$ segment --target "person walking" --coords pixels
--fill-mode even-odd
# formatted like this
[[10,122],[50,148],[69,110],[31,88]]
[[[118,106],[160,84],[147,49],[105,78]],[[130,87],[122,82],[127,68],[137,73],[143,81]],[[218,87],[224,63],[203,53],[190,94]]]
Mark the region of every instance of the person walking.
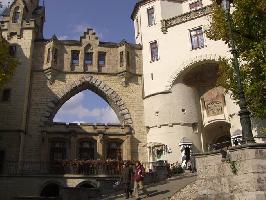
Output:
[[127,161],[123,163],[121,174],[121,182],[123,185],[125,196],[126,199],[128,199],[131,193],[132,196],[131,184],[133,176],[133,170],[131,166],[130,168],[129,161],[128,163]]
[[147,195],[145,196],[149,196],[148,192],[145,188],[143,183],[145,170],[143,166],[141,165],[140,161],[137,161],[135,164],[134,181],[134,194],[136,198],[136,199],[140,199],[139,196],[139,192],[141,189],[143,193]]

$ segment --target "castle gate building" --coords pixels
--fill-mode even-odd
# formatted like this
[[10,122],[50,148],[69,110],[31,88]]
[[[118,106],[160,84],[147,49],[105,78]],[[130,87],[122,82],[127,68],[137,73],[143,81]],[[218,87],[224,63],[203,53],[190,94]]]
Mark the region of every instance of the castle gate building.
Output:
[[[230,93],[225,92],[225,89],[216,85],[218,75],[220,58],[230,58],[231,54],[226,44],[222,41],[214,41],[207,38],[206,33],[211,19],[210,14],[212,10],[212,0],[182,0],[178,1],[164,0],[138,0],[134,9],[131,17],[134,22],[136,43],[142,45],[144,86],[144,102],[145,124],[148,131],[147,136],[147,144],[149,161],[166,160],[171,163],[178,162],[185,166],[190,157],[190,152],[205,152],[214,148],[219,148],[224,145],[235,145],[241,140],[242,130],[238,113],[240,108],[231,97]],[[254,129],[254,136],[258,134],[257,126],[253,123]]]
[[[0,199],[11,200],[15,197],[36,196],[48,197],[59,196],[59,190],[73,188],[98,188],[102,186],[108,188],[107,182],[111,183],[114,176],[119,174],[119,161],[126,160],[154,161],[165,160],[171,163],[180,162],[184,168],[190,159],[191,153],[207,151],[229,145],[236,145],[241,142],[242,132],[238,114],[239,108],[228,92],[217,84],[220,59],[232,57],[224,41],[213,41],[208,39],[205,33],[208,29],[211,10],[211,0],[137,0],[131,17],[134,22],[136,45],[123,41],[116,43],[100,41],[93,29],[87,29],[79,40],[60,40],[55,36],[49,39],[43,38],[43,27],[45,20],[45,8],[39,5],[39,0],[14,0],[10,7],[5,10],[0,25],[0,33],[11,45],[12,54],[18,58],[20,63],[17,68],[12,79],[0,90]],[[59,109],[72,97],[85,90],[91,90],[104,99],[114,110],[120,122],[116,124],[64,123],[55,122],[54,118]],[[259,134],[260,128],[253,122],[254,135]]]
[[[75,187],[83,181],[88,179],[86,175],[99,174],[101,170],[113,175],[117,172],[105,168],[103,169],[85,168],[79,167],[74,170],[72,161],[96,160],[101,161],[137,160],[146,161],[146,130],[144,124],[144,109],[142,97],[143,89],[141,45],[130,44],[125,41],[118,43],[104,42],[100,41],[93,29],[87,29],[78,41],[70,40],[60,40],[55,36],[50,39],[43,39],[43,26],[45,19],[45,8],[39,5],[39,1],[23,0],[15,0],[4,13],[1,29],[2,35],[10,44],[15,56],[19,59],[20,63],[16,70],[13,79],[1,90],[2,99],[0,106],[1,113],[0,124],[1,137],[0,142],[1,161],[0,166],[1,174],[9,175],[9,185],[4,178],[0,180],[0,198],[8,200],[13,196],[38,196],[42,194],[56,192],[51,190],[53,184],[62,187]],[[115,112],[120,122],[116,124],[91,124],[85,123],[77,124],[73,123],[67,124],[54,122],[54,117],[63,104],[72,97],[82,91],[87,89],[93,91],[105,100]],[[64,166],[50,165],[59,161],[67,161]],[[63,175],[61,177],[51,178],[58,173]],[[78,174],[75,176],[67,176],[63,174]],[[31,179],[32,175],[36,175],[41,177]],[[26,182],[31,182],[33,185],[22,184]],[[12,192],[7,188],[17,188]]]

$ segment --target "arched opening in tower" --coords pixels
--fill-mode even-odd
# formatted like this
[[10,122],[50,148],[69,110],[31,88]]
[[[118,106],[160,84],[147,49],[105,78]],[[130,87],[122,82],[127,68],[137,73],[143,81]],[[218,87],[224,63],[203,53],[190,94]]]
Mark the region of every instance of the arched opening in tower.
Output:
[[105,123],[103,124],[112,123],[120,123],[118,118],[116,114],[112,108],[105,100],[95,93],[89,90],[84,90],[72,97],[62,105],[62,106],[58,111],[55,116],[53,120],[53,122],[76,123]]

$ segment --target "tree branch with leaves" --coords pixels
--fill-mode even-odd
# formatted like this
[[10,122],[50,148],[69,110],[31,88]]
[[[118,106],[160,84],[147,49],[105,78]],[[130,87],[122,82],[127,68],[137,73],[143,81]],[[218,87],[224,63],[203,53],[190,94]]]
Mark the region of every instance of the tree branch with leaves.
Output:
[[[241,66],[240,67],[240,72],[248,107],[254,117],[266,118],[266,99],[264,94],[266,86],[266,0],[234,0],[233,7],[231,15],[232,19],[232,32]],[[223,9],[213,0],[213,11],[211,17],[210,29],[207,31],[207,35],[210,39],[217,40],[222,40],[229,44],[229,39],[227,31],[227,23]],[[238,100],[239,99],[235,73],[230,59],[221,59],[219,73],[218,84],[223,86],[228,90],[232,91],[234,99]]]
[[2,88],[4,84],[6,84],[12,77],[15,70],[15,69],[19,63],[17,59],[13,56],[11,55],[10,46],[8,42],[1,36],[1,31],[0,33],[0,88]]

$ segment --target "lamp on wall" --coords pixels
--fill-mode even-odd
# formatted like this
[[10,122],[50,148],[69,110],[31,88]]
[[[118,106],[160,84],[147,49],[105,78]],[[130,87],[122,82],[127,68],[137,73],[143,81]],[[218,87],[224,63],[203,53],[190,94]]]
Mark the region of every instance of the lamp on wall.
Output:
[[247,105],[242,82],[240,72],[240,66],[238,58],[238,55],[235,43],[232,32],[232,20],[230,12],[230,6],[232,2],[233,4],[233,0],[216,0],[216,3],[221,6],[224,12],[227,24],[227,30],[228,38],[229,40],[228,45],[233,56],[232,62],[234,69],[234,71],[236,75],[238,92],[239,96],[239,100],[240,112],[239,110],[240,121],[242,128],[242,132],[243,142],[246,143],[254,143],[254,140],[252,132],[251,125],[250,113],[247,108]]

